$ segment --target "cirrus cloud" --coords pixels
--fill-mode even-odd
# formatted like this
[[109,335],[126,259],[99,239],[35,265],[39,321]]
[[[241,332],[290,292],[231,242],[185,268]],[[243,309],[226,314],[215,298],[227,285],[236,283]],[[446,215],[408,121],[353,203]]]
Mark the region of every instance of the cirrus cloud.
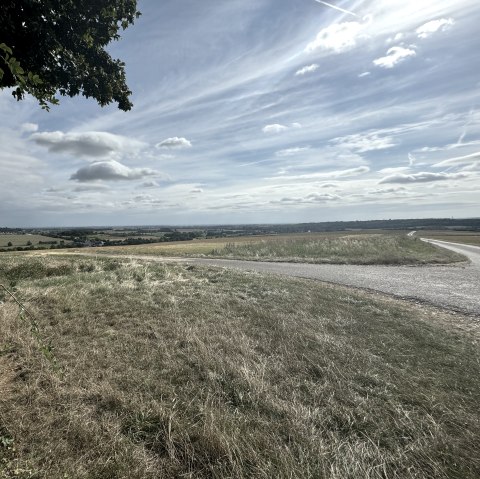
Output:
[[399,173],[387,176],[380,180],[379,184],[397,183],[401,184],[414,183],[422,183],[444,181],[448,180],[464,178],[469,175],[462,173],[440,173],[422,172],[412,174],[403,174]]

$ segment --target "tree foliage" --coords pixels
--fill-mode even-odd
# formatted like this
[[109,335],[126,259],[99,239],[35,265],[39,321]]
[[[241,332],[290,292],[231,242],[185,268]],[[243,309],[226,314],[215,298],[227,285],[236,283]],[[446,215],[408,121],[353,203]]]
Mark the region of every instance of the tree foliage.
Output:
[[126,111],[133,107],[128,97],[131,93],[127,86],[123,62],[110,56],[105,47],[112,41],[120,38],[119,32],[127,28],[140,14],[137,10],[136,0],[2,0],[0,7],[0,89],[13,87],[13,96],[19,101],[27,94],[33,95],[44,109],[48,109],[49,105],[58,103],[55,93],[71,97],[79,94],[96,99],[101,106],[116,102],[119,108]]

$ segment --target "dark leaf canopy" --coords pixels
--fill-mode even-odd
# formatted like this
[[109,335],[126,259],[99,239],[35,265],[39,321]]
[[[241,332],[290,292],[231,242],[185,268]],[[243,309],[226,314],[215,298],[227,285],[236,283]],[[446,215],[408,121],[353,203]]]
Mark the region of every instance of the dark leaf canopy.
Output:
[[0,88],[14,87],[13,94],[19,101],[27,92],[37,98],[43,108],[48,108],[49,103],[58,103],[55,94],[74,96],[80,94],[88,98],[95,98],[102,107],[115,101],[119,108],[126,111],[133,107],[128,97],[131,93],[126,83],[124,63],[117,59],[113,59],[104,49],[110,41],[119,39],[119,32],[131,25],[138,16],[136,0],[2,0],[0,7]]

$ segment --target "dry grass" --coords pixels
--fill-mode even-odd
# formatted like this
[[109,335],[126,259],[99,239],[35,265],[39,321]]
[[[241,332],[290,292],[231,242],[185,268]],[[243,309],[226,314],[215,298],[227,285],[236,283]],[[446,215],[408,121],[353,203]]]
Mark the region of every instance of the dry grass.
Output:
[[373,235],[352,235],[337,237],[269,239],[256,242],[239,244],[231,243],[221,248],[214,249],[211,254],[218,257],[236,259],[268,261],[279,261],[321,263],[362,264],[415,264],[448,263],[467,260],[464,256],[405,235],[394,235],[377,234]]
[[[480,369],[479,332],[472,319],[315,282],[218,269],[123,260],[84,260],[56,257],[40,259],[2,256],[0,276],[38,317],[39,337],[31,336],[31,323],[18,317],[18,309],[5,295],[0,306],[0,392],[0,476],[30,478],[308,478],[479,478],[480,416]],[[39,348],[39,343],[52,345],[59,371]]]
[[336,232],[330,233],[296,234],[261,236],[249,236],[234,238],[223,238],[143,245],[84,249],[72,251],[105,254],[134,255],[150,255],[170,257],[189,257],[210,256],[250,260],[353,264],[406,264],[449,263],[467,260],[464,256],[423,242],[416,238],[407,237],[403,232],[391,233],[352,232],[347,234]]
[[446,241],[458,243],[467,244],[476,246],[480,246],[480,232],[476,232],[442,231],[418,231],[415,236]]

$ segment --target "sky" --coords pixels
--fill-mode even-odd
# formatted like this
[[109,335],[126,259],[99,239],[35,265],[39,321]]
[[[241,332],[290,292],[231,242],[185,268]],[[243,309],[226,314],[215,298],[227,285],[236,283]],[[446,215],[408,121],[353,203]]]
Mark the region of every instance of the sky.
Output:
[[33,227],[109,225],[178,225],[305,222],[432,217],[480,217],[480,66],[478,61],[480,8],[477,0],[277,0],[139,0],[138,7],[143,15],[107,48],[113,57],[124,60],[134,108],[124,113],[114,105],[102,108],[92,99],[60,97],[60,105],[45,113],[31,97],[18,103],[7,90],[0,91],[0,227]]

